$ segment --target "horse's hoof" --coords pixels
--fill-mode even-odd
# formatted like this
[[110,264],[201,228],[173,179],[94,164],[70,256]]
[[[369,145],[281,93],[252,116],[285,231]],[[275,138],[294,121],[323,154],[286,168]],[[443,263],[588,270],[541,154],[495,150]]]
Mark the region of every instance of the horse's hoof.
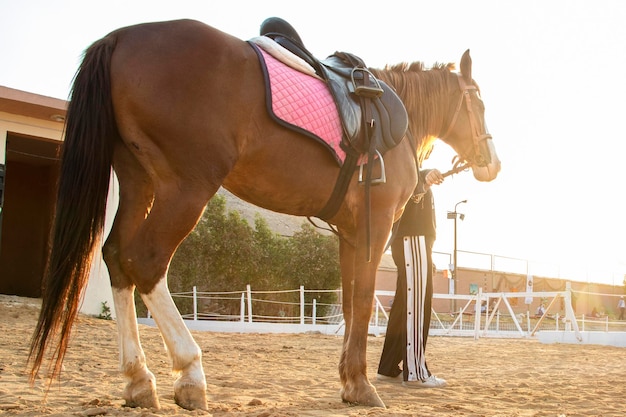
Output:
[[341,393],[341,397],[344,402],[355,405],[360,405],[374,407],[387,408],[382,400],[378,395],[375,388],[371,385],[369,385],[368,389],[360,390],[350,390],[350,394],[345,388],[342,388]]
[[124,391],[123,397],[125,401],[125,406],[128,407],[151,408],[159,409],[160,407],[159,401],[157,395],[156,384],[154,376],[150,373],[145,378],[138,381],[128,383]]
[[206,395],[206,387],[203,385],[194,385],[181,383],[178,381],[175,387],[175,402],[181,407],[188,410],[208,410]]

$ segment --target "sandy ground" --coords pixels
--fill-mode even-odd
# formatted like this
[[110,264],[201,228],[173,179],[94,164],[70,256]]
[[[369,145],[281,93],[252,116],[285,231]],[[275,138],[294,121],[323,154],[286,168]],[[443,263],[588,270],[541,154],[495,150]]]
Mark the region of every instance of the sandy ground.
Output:
[[[445,337],[431,337],[428,349],[430,370],[449,381],[448,387],[434,390],[409,390],[397,384],[374,382],[387,409],[352,406],[340,402],[337,366],[342,338],[312,334],[288,335],[193,333],[202,348],[209,395],[209,411],[185,411],[174,404],[169,362],[157,329],[141,326],[142,343],[147,354],[149,367],[157,377],[161,410],[124,408],[121,396],[125,381],[118,371],[117,333],[114,322],[81,316],[75,329],[60,381],[54,383],[45,402],[43,396],[44,381],[40,380],[31,388],[24,371],[29,340],[40,307],[37,300],[0,295],[0,416],[139,416],[202,415],[225,416],[486,416],[626,416],[626,349],[609,346],[545,344],[532,340],[473,339]],[[377,363],[384,339],[370,337],[368,352],[369,377],[374,381]]]

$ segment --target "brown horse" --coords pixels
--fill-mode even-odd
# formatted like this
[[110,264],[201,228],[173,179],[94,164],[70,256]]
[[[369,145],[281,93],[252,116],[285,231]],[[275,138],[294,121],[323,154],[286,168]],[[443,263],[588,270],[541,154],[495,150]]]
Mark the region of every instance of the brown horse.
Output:
[[[155,319],[171,357],[173,370],[178,374],[174,387],[176,403],[187,409],[206,409],[206,385],[200,350],[179,315],[167,287],[167,269],[175,250],[196,224],[207,202],[221,186],[253,204],[275,211],[299,216],[315,216],[329,199],[340,169],[331,154],[317,143],[272,121],[266,109],[263,77],[257,56],[248,43],[198,22],[185,20],[134,26],[117,30],[90,46],[75,77],[67,121],[55,218],[41,312],[30,350],[33,378],[39,373],[46,351],[52,350],[52,377],[59,373],[81,297],[88,278],[92,257],[101,241],[111,167],[118,176],[120,201],[113,227],[102,251],[110,274],[119,331],[121,369],[129,381],[123,394],[128,406],[159,407],[155,378],[147,367],[138,332],[133,294],[136,288]],[[418,63],[375,71],[376,75],[395,88],[407,107],[411,135],[385,154],[387,183],[371,188],[371,262],[366,262],[364,191],[354,176],[341,207],[330,221],[339,232],[346,332],[339,367],[344,402],[385,407],[368,378],[366,370],[366,343],[377,267],[394,221],[398,219],[417,182],[416,168],[437,137],[442,139],[457,151],[460,159],[469,162],[478,181],[494,180],[501,166],[484,125],[484,107],[471,76],[471,60],[467,51],[461,59],[460,73],[451,72],[451,64],[424,71]]]

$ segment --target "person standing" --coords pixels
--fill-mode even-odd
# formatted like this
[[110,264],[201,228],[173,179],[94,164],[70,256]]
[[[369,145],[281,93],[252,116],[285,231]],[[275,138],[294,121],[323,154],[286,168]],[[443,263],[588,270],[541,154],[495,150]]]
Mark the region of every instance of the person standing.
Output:
[[621,296],[618,302],[618,304],[617,306],[620,311],[619,320],[624,320],[625,313],[626,307],[626,303],[624,299],[624,296]]
[[404,386],[412,388],[430,388],[445,387],[446,381],[433,375],[429,370],[426,361],[425,352],[430,324],[433,287],[432,279],[433,275],[432,249],[436,236],[436,224],[433,193],[430,187],[434,184],[439,184],[445,179],[437,169],[420,171],[418,185],[414,196],[407,203],[394,235],[391,245],[392,256],[398,270],[395,296],[390,313],[385,340],[379,363],[377,379],[382,381],[387,380],[402,381]]

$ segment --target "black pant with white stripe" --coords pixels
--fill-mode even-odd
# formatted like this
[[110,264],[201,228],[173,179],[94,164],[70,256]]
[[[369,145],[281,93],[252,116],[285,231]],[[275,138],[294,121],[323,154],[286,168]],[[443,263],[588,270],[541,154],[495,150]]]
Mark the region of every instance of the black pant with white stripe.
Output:
[[406,236],[402,239],[396,239],[392,244],[392,254],[398,270],[396,291],[390,314],[384,345],[379,364],[378,373],[387,376],[394,377],[403,372],[403,381],[423,381],[431,375],[427,367],[425,356],[425,350],[430,324],[433,288],[432,281],[432,241],[428,242],[424,236]]

